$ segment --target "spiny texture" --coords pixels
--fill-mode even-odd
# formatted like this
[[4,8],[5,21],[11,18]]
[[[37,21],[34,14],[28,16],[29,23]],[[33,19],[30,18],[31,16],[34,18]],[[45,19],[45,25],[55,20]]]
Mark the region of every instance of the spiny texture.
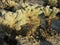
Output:
[[[57,6],[57,2],[59,5],[60,3],[58,3],[59,1],[56,0],[42,0],[40,1],[40,0],[0,0],[0,41],[3,44],[4,43],[4,45],[5,45],[6,42],[6,45],[7,45],[8,42],[8,45],[20,45],[21,44],[21,45],[24,45],[26,43],[26,45],[35,45],[36,44],[36,45],[39,45],[42,44],[43,45],[43,44],[46,45],[45,42],[48,42],[49,44],[46,44],[49,45],[49,44],[52,44],[50,42],[54,42],[56,44],[55,42],[57,41],[54,42],[54,40],[56,39],[56,40],[59,40],[59,37],[57,39],[55,38],[55,36],[57,36],[57,35],[60,36],[59,34],[60,34],[59,32],[58,29],[57,30],[55,30],[57,28],[57,26],[55,26],[56,28],[53,27],[51,26],[53,22],[54,23],[53,21],[55,20],[60,20],[58,16],[60,15],[60,10],[59,7]],[[55,39],[52,40],[50,40],[52,36],[53,37],[54,36]],[[58,22],[55,22],[59,26],[59,23]],[[44,2],[44,4],[41,3],[41,1],[43,1]],[[45,3],[44,1],[46,1]],[[42,4],[41,6],[40,4]],[[47,4],[49,4],[48,6]],[[3,34],[1,34],[2,32]],[[44,43],[43,41],[45,41]],[[57,45],[59,45],[58,43]],[[46,2],[48,2],[46,3]],[[54,6],[56,6],[54,7]],[[1,36],[1,35],[3,35]],[[3,38],[3,37],[5,37]],[[27,37],[25,38],[25,37]],[[2,40],[4,40],[2,41]],[[30,42],[32,42],[30,43]],[[54,24],[55,25],[55,24]],[[3,34],[4,34],[4,35]],[[33,41],[32,40],[33,40]],[[36,42],[35,41],[36,41]],[[48,41],[49,41],[49,42]],[[19,43],[18,42],[19,42]],[[27,42],[27,43],[26,42]],[[35,43],[34,42],[35,42]],[[18,43],[18,44],[17,43]],[[54,44],[53,44],[54,45]]]
[[[47,25],[50,26],[52,19],[54,19],[57,17],[56,15],[60,10],[58,8],[55,7],[53,7],[53,9],[50,9],[50,6],[46,6],[46,7],[40,6],[40,7],[37,5],[30,6],[29,4],[25,3],[22,4],[22,6],[24,9],[19,9],[19,10],[16,10],[16,12],[13,13],[13,12],[11,12],[9,11],[7,12],[7,11],[2,10],[0,12],[2,12],[2,16],[0,18],[1,21],[0,21],[0,24],[4,25],[8,27],[9,26],[9,28],[10,28],[14,30],[14,29],[18,31],[22,30],[22,27],[23,27],[23,30],[27,30],[27,32],[26,35],[30,35],[33,34],[36,30],[41,25],[41,18],[40,17],[38,17],[40,14],[44,13],[44,15],[43,16],[47,16],[47,18],[45,18],[48,24]],[[24,28],[23,26],[25,25],[28,25]],[[48,30],[48,28],[44,30]],[[25,29],[25,28],[27,28]]]
[[[17,10],[15,13],[9,11],[9,12],[2,10],[1,9],[2,15],[0,18],[1,22],[0,20],[0,24],[4,25],[8,27],[8,26],[13,29],[15,29],[19,31],[21,30],[21,26],[26,25],[28,24],[29,26],[28,27],[28,31],[30,34],[28,35],[31,35],[31,33],[34,33],[36,29],[40,24],[40,18],[39,20],[38,15],[42,13],[43,12],[39,9],[41,8],[35,8],[39,5],[34,6],[36,5],[32,6],[27,5],[27,6],[24,11],[24,9]],[[31,27],[31,28],[30,29],[30,27]],[[27,32],[27,34],[28,34],[28,33]]]

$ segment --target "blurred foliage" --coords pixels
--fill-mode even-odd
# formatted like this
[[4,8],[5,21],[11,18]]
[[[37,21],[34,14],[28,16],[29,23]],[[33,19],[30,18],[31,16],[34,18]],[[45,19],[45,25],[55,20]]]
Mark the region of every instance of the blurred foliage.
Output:
[[58,0],[48,0],[48,3],[52,6],[57,6]]

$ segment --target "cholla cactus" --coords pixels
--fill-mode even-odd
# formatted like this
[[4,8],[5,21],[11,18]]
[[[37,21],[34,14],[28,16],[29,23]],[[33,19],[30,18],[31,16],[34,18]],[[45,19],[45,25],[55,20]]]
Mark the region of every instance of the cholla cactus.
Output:
[[[8,37],[9,38],[5,41],[9,41],[9,39],[12,39],[10,41],[13,43],[12,41],[14,41],[15,38],[18,42],[20,42],[20,38],[19,35],[20,35],[22,39],[22,35],[23,36],[28,36],[29,39],[28,39],[30,42],[30,37],[32,37],[33,35],[34,38],[39,40],[41,35],[42,39],[44,39],[48,37],[49,36],[50,36],[52,30],[51,29],[53,28],[50,27],[53,20],[58,19],[57,15],[58,11],[60,14],[60,9],[52,6],[56,6],[57,2],[57,0],[49,0],[49,4],[53,7],[51,9],[49,5],[48,7],[48,5],[44,7],[45,6],[39,5],[37,3],[37,0],[36,1],[35,3],[34,1],[36,0],[29,0],[29,2],[27,1],[28,2],[23,2],[27,0],[0,0],[0,6],[1,4],[0,9],[0,26],[2,31],[5,31],[2,33],[6,32],[5,33]],[[15,11],[11,11],[14,9],[15,9]],[[19,36],[19,40],[17,39]],[[22,40],[26,39],[23,37],[24,39]],[[2,39],[5,40],[5,39],[6,38]],[[54,31],[53,33],[55,33]],[[42,23],[43,22],[45,23]]]
[[[28,31],[27,35],[31,35],[31,34],[35,32],[37,27],[40,25],[40,18],[39,20],[38,15],[42,13],[42,9],[41,11],[40,8],[36,8],[37,6],[38,5],[34,6],[36,5],[32,6],[27,5],[27,6],[24,11],[24,9],[17,10],[14,14],[13,12],[9,12],[2,10],[1,9],[2,15],[2,17],[0,17],[0,21],[1,19],[0,24],[6,25],[4,26],[9,26],[10,28],[15,29],[18,31],[22,30],[21,29],[21,25],[22,26],[26,24],[31,25],[29,26],[34,25],[30,28],[32,29],[28,29]],[[31,27],[27,27],[29,28]],[[30,34],[28,34],[28,33],[29,33]]]
[[[23,11],[29,19],[29,24],[34,26],[32,28],[32,30],[31,28],[27,34],[30,35],[32,33],[34,33],[39,25],[40,25],[40,21],[41,22],[39,18],[38,19],[38,15],[42,13],[42,12],[41,8],[35,8],[39,6],[37,5],[31,6],[27,5],[29,7],[25,8],[25,11]],[[28,34],[29,32],[30,34]],[[29,11],[28,12],[28,10],[29,10]]]
[[[44,6],[39,7],[37,4],[32,6],[30,6],[30,5],[26,3],[22,3],[22,7],[25,9],[20,9],[15,11],[17,12],[9,12],[11,11],[7,12],[8,11],[1,10],[2,16],[0,18],[1,22],[0,20],[0,24],[7,26],[10,26],[8,27],[14,30],[15,29],[17,31],[21,31],[22,30],[22,26],[27,25],[25,29],[23,30],[27,30],[26,35],[30,35],[34,33],[36,31],[37,27],[39,27],[41,24],[41,20],[38,16],[42,13],[44,13],[43,17],[44,16],[48,18],[45,18],[47,23],[48,23],[46,29],[44,30],[49,30],[49,27],[53,18],[54,20],[56,17],[56,15],[59,11],[60,10],[54,7],[52,8],[54,9],[50,9],[50,6],[42,7]],[[23,28],[24,28],[24,27],[23,26]]]
[[[46,30],[45,33],[43,32],[44,33],[43,35],[44,35],[44,37],[47,37],[48,36],[48,34],[46,34],[47,32],[49,32],[50,29],[50,26],[53,20],[58,19],[57,14],[58,12],[60,12],[60,10],[57,8],[56,7],[53,7],[53,9],[50,9],[50,6],[47,6],[43,9],[43,12],[45,17],[46,25],[45,29]],[[46,34],[45,36],[44,34]],[[47,35],[47,36],[46,36]]]
[[52,8],[54,9],[50,9],[50,6],[46,6],[43,10],[45,16],[49,17],[50,19],[55,18],[56,18],[56,15],[59,11],[60,13],[60,10],[58,8],[54,7]]
[[50,9],[50,6],[46,6],[43,10],[45,16],[50,16],[52,9]]

